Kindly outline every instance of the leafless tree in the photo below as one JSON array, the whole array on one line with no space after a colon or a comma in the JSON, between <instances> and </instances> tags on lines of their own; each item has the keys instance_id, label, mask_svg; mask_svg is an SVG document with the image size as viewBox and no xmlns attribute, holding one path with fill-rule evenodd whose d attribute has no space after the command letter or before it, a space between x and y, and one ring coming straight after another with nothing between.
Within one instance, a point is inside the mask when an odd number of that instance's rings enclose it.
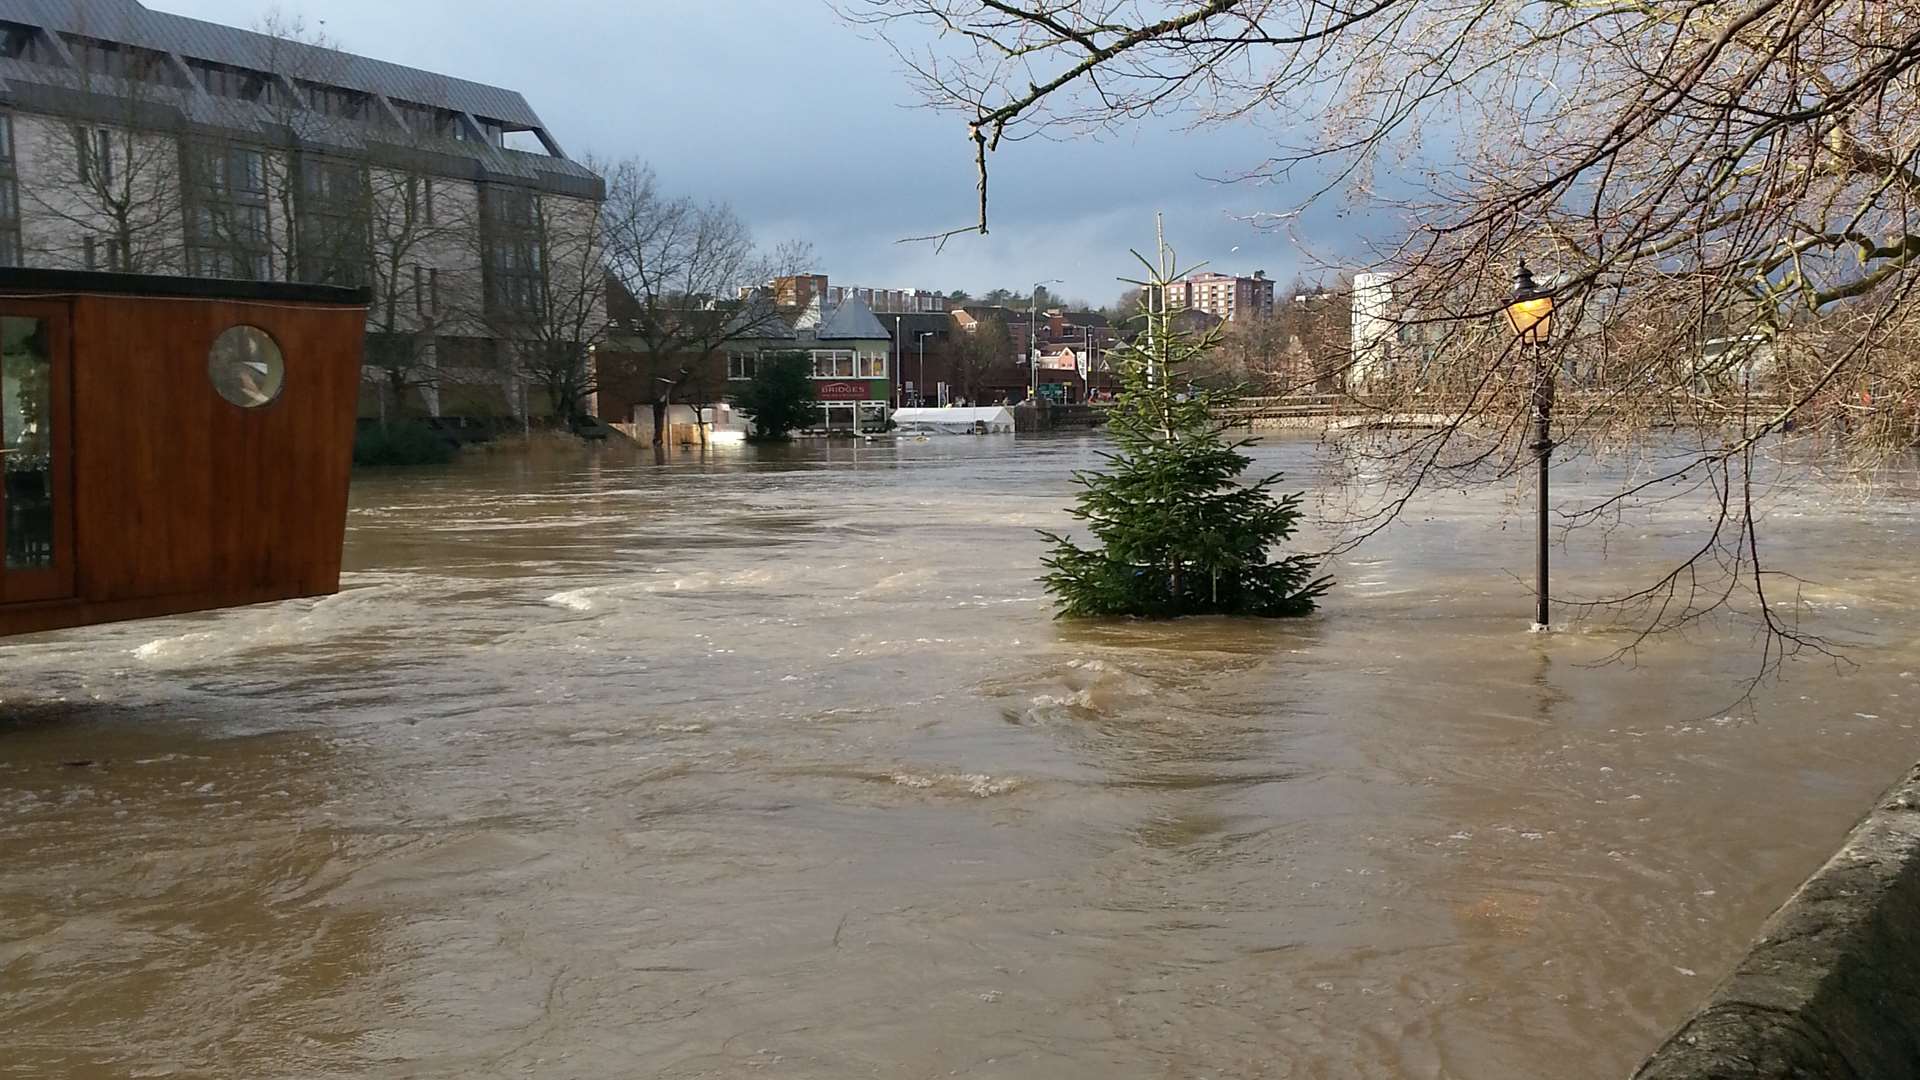
<instances>
[{"instance_id":1,"label":"leafless tree","mask_svg":"<svg viewBox=\"0 0 1920 1080\"><path fill-rule=\"evenodd\" d=\"M368 205L370 309L367 366L381 377L385 398L397 408L414 393L439 389L444 375L436 349L440 335L458 329L458 313L471 308L480 284L465 266L480 259L472 241L480 234L467 203L436 195L436 177L412 164L375 165L370 174ZM448 251L460 253L450 266L439 265Z\"/></svg>"},{"instance_id":2,"label":"leafless tree","mask_svg":"<svg viewBox=\"0 0 1920 1080\"><path fill-rule=\"evenodd\" d=\"M168 55L112 42L113 28L99 27L100 38L82 33L66 42L76 66L66 75L86 117L68 122L45 119L33 123L35 157L51 165L50 174L20 188L26 203L53 227L41 231L52 241L35 254L72 265L129 273L179 273L182 263L181 107L189 85Z\"/></svg>"},{"instance_id":3,"label":"leafless tree","mask_svg":"<svg viewBox=\"0 0 1920 1080\"><path fill-rule=\"evenodd\" d=\"M1194 375L1204 385L1220 389L1238 388L1250 393L1283 394L1290 392L1299 385L1297 369L1298 352L1290 350L1291 338L1278 318L1254 316L1229 323L1223 329L1219 347L1194 365Z\"/></svg>"},{"instance_id":4,"label":"leafless tree","mask_svg":"<svg viewBox=\"0 0 1920 1080\"><path fill-rule=\"evenodd\" d=\"M1117 328L1124 328L1131 325L1141 317L1144 290L1137 287L1129 287L1123 291L1115 301L1101 310Z\"/></svg>"},{"instance_id":5,"label":"leafless tree","mask_svg":"<svg viewBox=\"0 0 1920 1080\"><path fill-rule=\"evenodd\" d=\"M417 393L436 393L447 381L476 375L440 364L439 347L442 337L479 327L461 314L480 307L483 286L480 208L468 183L446 179L432 165L436 155L457 153L446 134L429 128L423 118L382 124L375 148L377 156L366 175L364 238L370 293L368 366L382 380L384 397L397 407ZM565 249L577 247L604 252L604 238L575 237L578 227L570 224L553 238ZM562 288L565 309L579 308L571 283ZM427 86L413 96L421 100L439 100L444 94ZM322 234L305 240L311 246L325 247L331 239ZM591 318L591 308L575 313ZM572 281L565 267L557 272ZM361 240L357 224L353 243Z\"/></svg>"},{"instance_id":6,"label":"leafless tree","mask_svg":"<svg viewBox=\"0 0 1920 1080\"><path fill-rule=\"evenodd\" d=\"M487 280L479 311L464 314L485 326L501 344L511 376L543 390L555 418L565 423L585 414L599 383L595 355L608 331L606 284L607 235L599 208L591 202L501 186L483 192L484 213L490 218Z\"/></svg>"},{"instance_id":7,"label":"leafless tree","mask_svg":"<svg viewBox=\"0 0 1920 1080\"><path fill-rule=\"evenodd\" d=\"M944 371L948 371L955 397L978 404L983 399L989 374L995 367L1009 363L1015 354L1009 330L1005 321L997 317L989 317L981 320L971 332L955 332L940 343Z\"/></svg>"},{"instance_id":8,"label":"leafless tree","mask_svg":"<svg viewBox=\"0 0 1920 1080\"><path fill-rule=\"evenodd\" d=\"M808 245L792 243L762 253L747 226L729 207L664 194L651 168L629 160L606 171L608 192L603 214L607 236L606 264L610 282L621 296L621 333L634 343L653 410L655 445L664 443L668 413L677 398L702 411L718 396L725 378L716 368L729 345L764 337L781 317L769 298L740 295L777 274L803 271L811 255Z\"/></svg>"},{"instance_id":9,"label":"leafless tree","mask_svg":"<svg viewBox=\"0 0 1920 1080\"><path fill-rule=\"evenodd\" d=\"M1352 336L1351 283L1341 283L1325 289L1299 280L1280 298L1271 321L1280 340L1279 346L1284 362L1275 374L1281 377L1267 381L1267 393L1338 393L1345 385L1344 375L1350 368Z\"/></svg>"},{"instance_id":10,"label":"leafless tree","mask_svg":"<svg viewBox=\"0 0 1920 1080\"><path fill-rule=\"evenodd\" d=\"M1764 627L1763 674L1784 656L1828 646L1798 628L1784 577L1763 556L1753 495L1769 470L1759 448L1791 424L1834 431L1855 464L1868 467L1920 439L1920 370L1913 355L1920 188L1920 7L1911 0L1733 0L1521 5L1451 0L844 0L844 14L889 35L933 102L966 115L981 189L972 224L934 237L987 228L989 155L1022 139L1177 113L1203 125L1277 116L1287 137L1243 176L1363 201L1408 223L1377 261L1393 293L1380 355L1350 358L1372 408L1447 414L1438 429L1383 437L1357 450L1398 484L1347 521L1353 543L1394 522L1424 484L1508 480L1530 460L1528 416L1549 376L1570 384L1551 437L1562 455L1619 451L1657 421L1689 434L1689 453L1560 516L1567 528L1602 521L1676 491L1707 494L1696 552L1659 580L1598 597L1575 612L1615 611L1650 635L1733 610ZM1498 318L1520 258L1531 258L1560 304L1554 344L1525 356ZM1377 170L1418 168L1423 196L1391 200L1372 183ZM1275 206L1262 220L1290 220L1296 206Z\"/></svg>"}]
</instances>

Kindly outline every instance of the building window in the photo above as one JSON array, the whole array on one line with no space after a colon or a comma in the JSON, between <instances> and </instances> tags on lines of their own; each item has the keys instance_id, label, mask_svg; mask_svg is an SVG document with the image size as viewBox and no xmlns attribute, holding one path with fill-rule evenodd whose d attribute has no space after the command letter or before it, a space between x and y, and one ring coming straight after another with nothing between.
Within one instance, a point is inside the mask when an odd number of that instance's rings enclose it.
<instances>
[{"instance_id":1,"label":"building window","mask_svg":"<svg viewBox=\"0 0 1920 1080\"><path fill-rule=\"evenodd\" d=\"M857 404L850 403L822 403L820 407L825 418L824 427L830 431L850 431L855 429L857 424Z\"/></svg>"},{"instance_id":2,"label":"building window","mask_svg":"<svg viewBox=\"0 0 1920 1080\"><path fill-rule=\"evenodd\" d=\"M366 285L371 265L371 222L368 172L365 164L304 155L299 161L298 218L299 280L316 283L352 286Z\"/></svg>"},{"instance_id":3,"label":"building window","mask_svg":"<svg viewBox=\"0 0 1920 1080\"><path fill-rule=\"evenodd\" d=\"M410 133L423 137L448 136L452 118L448 111L437 107L401 99L389 99Z\"/></svg>"},{"instance_id":4,"label":"building window","mask_svg":"<svg viewBox=\"0 0 1920 1080\"><path fill-rule=\"evenodd\" d=\"M727 358L728 370L728 379L732 381L740 381L751 380L756 375L756 354L735 352L729 354Z\"/></svg>"},{"instance_id":5,"label":"building window","mask_svg":"<svg viewBox=\"0 0 1920 1080\"><path fill-rule=\"evenodd\" d=\"M76 163L80 182L104 188L113 182L112 132L105 128L91 128L77 126L72 130L76 151Z\"/></svg>"},{"instance_id":6,"label":"building window","mask_svg":"<svg viewBox=\"0 0 1920 1080\"><path fill-rule=\"evenodd\" d=\"M19 266L22 262L19 202L14 149L13 117L9 114L0 114L0 266Z\"/></svg>"},{"instance_id":7,"label":"building window","mask_svg":"<svg viewBox=\"0 0 1920 1080\"><path fill-rule=\"evenodd\" d=\"M828 378L850 378L855 376L855 354L850 350L813 350L811 355L813 366L813 377L817 379Z\"/></svg>"},{"instance_id":8,"label":"building window","mask_svg":"<svg viewBox=\"0 0 1920 1080\"><path fill-rule=\"evenodd\" d=\"M0 57L34 63L46 63L46 53L41 41L40 32L37 28L19 23L0 22Z\"/></svg>"},{"instance_id":9,"label":"building window","mask_svg":"<svg viewBox=\"0 0 1920 1080\"><path fill-rule=\"evenodd\" d=\"M90 271L123 271L125 267L122 246L117 239L100 239L93 236L88 236L83 239L83 256L85 268Z\"/></svg>"},{"instance_id":10,"label":"building window","mask_svg":"<svg viewBox=\"0 0 1920 1080\"><path fill-rule=\"evenodd\" d=\"M423 180L423 219L426 225L435 225L437 212L436 205L436 183L433 178L429 177Z\"/></svg>"},{"instance_id":11,"label":"building window","mask_svg":"<svg viewBox=\"0 0 1920 1080\"><path fill-rule=\"evenodd\" d=\"M535 195L526 189L500 187L488 189L486 195L488 238L486 246L491 302L495 311L538 318L543 312L544 253L541 241L539 210Z\"/></svg>"},{"instance_id":12,"label":"building window","mask_svg":"<svg viewBox=\"0 0 1920 1080\"><path fill-rule=\"evenodd\" d=\"M249 409L262 407L271 403L277 398L284 384L284 359L278 344L266 330L248 325L238 325L225 330L215 341L208 358L208 372L210 380L219 395L232 404Z\"/></svg>"},{"instance_id":13,"label":"building window","mask_svg":"<svg viewBox=\"0 0 1920 1080\"><path fill-rule=\"evenodd\" d=\"M99 77L154 83L184 89L184 81L166 53L124 44L63 33L61 36L83 77Z\"/></svg>"},{"instance_id":14,"label":"building window","mask_svg":"<svg viewBox=\"0 0 1920 1080\"><path fill-rule=\"evenodd\" d=\"M415 312L422 317L438 315L441 310L441 306L438 269L425 267L416 264L413 269Z\"/></svg>"},{"instance_id":15,"label":"building window","mask_svg":"<svg viewBox=\"0 0 1920 1080\"><path fill-rule=\"evenodd\" d=\"M190 220L190 269L197 276L265 280L271 276L267 178L264 152L250 147L196 146L191 157Z\"/></svg>"},{"instance_id":16,"label":"building window","mask_svg":"<svg viewBox=\"0 0 1920 1080\"><path fill-rule=\"evenodd\" d=\"M205 60L188 58L185 62L207 93L212 96L266 104L272 101L272 78L265 73Z\"/></svg>"},{"instance_id":17,"label":"building window","mask_svg":"<svg viewBox=\"0 0 1920 1080\"><path fill-rule=\"evenodd\" d=\"M298 85L305 96L310 109L321 114L346 119L362 119L365 115L368 96L359 92L309 81L301 81Z\"/></svg>"},{"instance_id":18,"label":"building window","mask_svg":"<svg viewBox=\"0 0 1920 1080\"><path fill-rule=\"evenodd\" d=\"M865 354L860 357L860 376L866 378L886 378L886 356L882 354Z\"/></svg>"}]
</instances>

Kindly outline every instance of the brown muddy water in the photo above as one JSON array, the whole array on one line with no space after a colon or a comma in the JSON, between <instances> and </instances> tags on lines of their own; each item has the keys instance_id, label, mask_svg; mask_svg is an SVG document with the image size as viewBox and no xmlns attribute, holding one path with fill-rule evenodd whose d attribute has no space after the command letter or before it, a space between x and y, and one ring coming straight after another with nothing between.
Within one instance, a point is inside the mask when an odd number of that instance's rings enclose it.
<instances>
[{"instance_id":1,"label":"brown muddy water","mask_svg":"<svg viewBox=\"0 0 1920 1080\"><path fill-rule=\"evenodd\" d=\"M621 450L469 460L446 471L369 476L355 483L344 593L325 600L29 639L0 649L0 1077L801 1077L808 1078L1622 1077L1729 967L1764 916L1825 858L1876 793L1920 755L1920 600L1914 484L1898 477L1871 496L1817 485L1781 495L1766 528L1782 560L1806 578L1809 626L1849 634L1851 667L1804 663L1750 704L1731 706L1756 658L1747 630L1711 624L1661 642L1634 666L1592 666L1623 640L1613 629L1530 636L1526 510L1495 493L1432 495L1401 527L1343 561L1324 615L1298 623L1054 624L1035 581L1039 528L1065 525L1069 468L1095 463L1093 439L801 447L655 462ZM1569 590L1623 582L1681 548L1692 519L1671 508L1577 540L1559 556ZM1339 488L1322 449L1304 440L1269 443L1261 456L1322 493Z\"/></svg>"}]
</instances>

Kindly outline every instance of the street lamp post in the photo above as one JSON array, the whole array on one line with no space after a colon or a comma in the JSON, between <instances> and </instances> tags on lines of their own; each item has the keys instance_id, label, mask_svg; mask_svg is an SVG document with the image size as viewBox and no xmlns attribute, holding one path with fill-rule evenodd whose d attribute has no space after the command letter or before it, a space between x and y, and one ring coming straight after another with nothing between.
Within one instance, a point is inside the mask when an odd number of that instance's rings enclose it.
<instances>
[{"instance_id":1,"label":"street lamp post","mask_svg":"<svg viewBox=\"0 0 1920 1080\"><path fill-rule=\"evenodd\" d=\"M935 334L931 331L917 332L917 345L919 353L918 370L916 389L919 404L925 408L927 390L925 380L925 339Z\"/></svg>"},{"instance_id":2,"label":"street lamp post","mask_svg":"<svg viewBox=\"0 0 1920 1080\"><path fill-rule=\"evenodd\" d=\"M1535 630L1547 630L1550 626L1549 558L1549 467L1554 444L1551 434L1551 417L1555 395L1555 379L1546 350L1553 328L1553 290L1540 288L1523 259L1516 270L1513 295L1505 311L1521 352L1532 361L1532 403L1537 433L1531 448L1536 454L1538 475L1537 540L1537 601Z\"/></svg>"},{"instance_id":3,"label":"street lamp post","mask_svg":"<svg viewBox=\"0 0 1920 1080\"><path fill-rule=\"evenodd\" d=\"M1029 360L1031 382L1030 395L1037 407L1038 403L1039 389L1037 335L1037 294L1039 289L1047 285L1061 283L1061 279L1051 279L1034 283L1030 292L1030 316L1029 323L1030 337Z\"/></svg>"}]
</instances>

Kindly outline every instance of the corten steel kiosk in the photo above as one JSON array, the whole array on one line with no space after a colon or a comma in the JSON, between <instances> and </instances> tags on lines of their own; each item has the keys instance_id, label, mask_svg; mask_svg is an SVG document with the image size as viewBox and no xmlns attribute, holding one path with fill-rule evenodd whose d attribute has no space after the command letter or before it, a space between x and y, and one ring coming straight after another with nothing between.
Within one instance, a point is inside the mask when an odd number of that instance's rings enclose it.
<instances>
[{"instance_id":1,"label":"corten steel kiosk","mask_svg":"<svg viewBox=\"0 0 1920 1080\"><path fill-rule=\"evenodd\" d=\"M364 290L265 283L0 268L0 601L0 636L329 594L338 588L368 295Z\"/></svg>"}]
</instances>

